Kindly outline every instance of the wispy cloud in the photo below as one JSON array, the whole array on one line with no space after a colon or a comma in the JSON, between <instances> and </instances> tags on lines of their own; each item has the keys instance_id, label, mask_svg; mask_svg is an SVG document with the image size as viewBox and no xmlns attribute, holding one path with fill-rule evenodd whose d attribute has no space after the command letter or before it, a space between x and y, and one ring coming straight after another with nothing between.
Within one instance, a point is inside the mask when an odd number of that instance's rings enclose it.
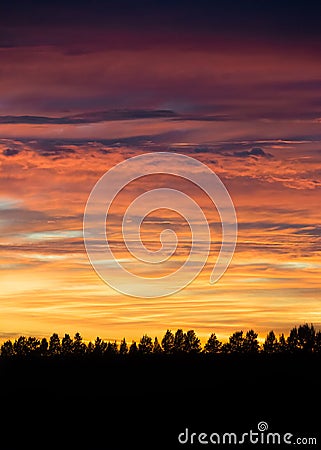
<instances>
[{"instance_id":1,"label":"wispy cloud","mask_svg":"<svg viewBox=\"0 0 321 450\"><path fill-rule=\"evenodd\" d=\"M57 117L37 116L26 115L22 116L0 116L0 124L42 124L46 125L55 124L61 125L68 124L78 125L103 122L108 121L131 120L148 119L173 118L177 116L175 112L170 110L154 110L120 110L102 111L92 112L66 116Z\"/></svg>"}]
</instances>

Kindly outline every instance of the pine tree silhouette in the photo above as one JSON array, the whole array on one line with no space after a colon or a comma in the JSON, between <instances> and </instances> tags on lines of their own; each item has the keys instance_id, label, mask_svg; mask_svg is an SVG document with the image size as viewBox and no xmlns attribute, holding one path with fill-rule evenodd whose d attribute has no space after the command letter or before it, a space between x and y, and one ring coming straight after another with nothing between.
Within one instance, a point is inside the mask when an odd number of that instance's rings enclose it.
<instances>
[{"instance_id":1,"label":"pine tree silhouette","mask_svg":"<svg viewBox=\"0 0 321 450\"><path fill-rule=\"evenodd\" d=\"M161 343L164 353L169 354L173 353L174 347L174 336L172 332L168 329L165 334L163 338Z\"/></svg>"},{"instance_id":2,"label":"pine tree silhouette","mask_svg":"<svg viewBox=\"0 0 321 450\"><path fill-rule=\"evenodd\" d=\"M120 344L119 353L122 355L126 355L128 352L128 346L125 338L123 338Z\"/></svg>"},{"instance_id":3,"label":"pine tree silhouette","mask_svg":"<svg viewBox=\"0 0 321 450\"><path fill-rule=\"evenodd\" d=\"M204 353L215 354L220 353L222 348L222 342L220 342L217 338L215 333L212 333L204 346Z\"/></svg>"},{"instance_id":4,"label":"pine tree silhouette","mask_svg":"<svg viewBox=\"0 0 321 450\"><path fill-rule=\"evenodd\" d=\"M147 334L143 335L139 342L138 349L141 354L148 354L152 353L153 349L153 345L152 338L151 338Z\"/></svg>"},{"instance_id":5,"label":"pine tree silhouette","mask_svg":"<svg viewBox=\"0 0 321 450\"><path fill-rule=\"evenodd\" d=\"M49 340L49 347L48 351L50 356L56 356L60 355L61 351L61 348L60 339L57 333L53 333Z\"/></svg>"},{"instance_id":6,"label":"pine tree silhouette","mask_svg":"<svg viewBox=\"0 0 321 450\"><path fill-rule=\"evenodd\" d=\"M278 352L279 348L278 340L277 339L273 330L271 330L268 334L263 345L263 350L268 354L274 354Z\"/></svg>"},{"instance_id":7,"label":"pine tree silhouette","mask_svg":"<svg viewBox=\"0 0 321 450\"><path fill-rule=\"evenodd\" d=\"M159 342L157 337L154 338L153 349L153 353L156 354L161 354L162 352L163 351L161 346Z\"/></svg>"},{"instance_id":8,"label":"pine tree silhouette","mask_svg":"<svg viewBox=\"0 0 321 450\"><path fill-rule=\"evenodd\" d=\"M243 352L245 353L249 353L253 354L258 352L259 350L259 344L257 339L258 335L253 331L255 330L250 330L248 331L247 331L246 335L243 341Z\"/></svg>"},{"instance_id":9,"label":"pine tree silhouette","mask_svg":"<svg viewBox=\"0 0 321 450\"><path fill-rule=\"evenodd\" d=\"M194 330L188 330L186 334L184 336L184 351L188 353L197 353L201 352L201 342L199 338L197 336Z\"/></svg>"}]
</instances>

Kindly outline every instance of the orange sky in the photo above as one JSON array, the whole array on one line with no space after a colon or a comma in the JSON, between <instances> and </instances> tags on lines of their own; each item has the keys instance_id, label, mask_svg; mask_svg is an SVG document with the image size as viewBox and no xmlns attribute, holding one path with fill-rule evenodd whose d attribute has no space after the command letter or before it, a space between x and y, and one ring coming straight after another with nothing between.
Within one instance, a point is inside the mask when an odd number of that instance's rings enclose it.
<instances>
[{"instance_id":1,"label":"orange sky","mask_svg":"<svg viewBox=\"0 0 321 450\"><path fill-rule=\"evenodd\" d=\"M98 336L107 339L137 339L144 333L161 336L169 328L195 329L202 339L214 331L224 340L234 330L254 328L263 337L272 327L278 334L304 321L321 326L320 280L321 270L321 216L320 207L321 167L321 65L320 50L312 36L293 41L291 23L282 36L264 31L253 38L238 27L227 39L224 27L215 30L195 24L183 30L160 20L157 31L144 27L148 43L127 17L122 30L95 27L96 15L84 33L78 26L57 25L52 18L45 32L38 23L23 24L10 16L5 27L6 42L0 45L0 262L1 266L0 339L24 334L41 336L78 331L88 340ZM84 208L91 189L104 172L125 158L151 151L179 152L193 157L209 165L224 182L235 205L239 226L238 242L232 264L222 279L214 287L207 284L218 247L214 244L209 261L198 278L181 292L161 299L135 299L119 294L102 282L90 265L83 245L82 226ZM129 257L119 242L118 222L129 201L143 189L136 183L113 207L112 225L118 258ZM199 202L212 226L213 240L217 241L220 235L216 212L205 196L191 186L184 188ZM157 244L163 220L169 218L168 212L161 211L151 216L143 229L148 245ZM189 236L177 217L170 217L182 243ZM166 180L145 180L144 189L171 182ZM181 245L175 255L175 261L183 261L187 250Z\"/></svg>"},{"instance_id":2,"label":"orange sky","mask_svg":"<svg viewBox=\"0 0 321 450\"><path fill-rule=\"evenodd\" d=\"M285 144L275 151L266 144L265 151L273 153L273 158L240 157L215 155L215 164L208 162L214 157L208 153L197 153L196 157L207 163L221 176L230 192L237 211L239 226L238 243L232 264L222 279L215 286L209 286L208 281L211 265L216 255L214 248L210 260L199 277L183 291L163 299L133 299L115 292L100 280L89 264L82 241L82 218L87 198L95 182L111 166L129 156L126 148L114 149L104 145L67 146L75 153L66 153L66 146L58 156L44 156L30 144L15 142L21 149L18 155L1 156L1 226L2 230L1 249L2 278L1 303L1 326L4 333L15 335L20 333L46 335L54 330L61 332L80 330L85 337L92 338L95 334L108 338L119 338L123 335L137 339L142 332L160 335L165 328L195 328L202 337L214 330L224 337L234 329L253 327L262 333L271 328L281 332L294 324L306 321L320 324L320 249L319 245L320 219L318 188L310 174L313 170L311 158L293 160L287 146L297 148L301 145ZM156 219L167 217L165 210L146 225L145 238L151 242L159 236L161 228ZM217 221L216 215L206 199L200 196L200 203L209 221ZM117 212L122 213L126 202L124 197L111 209L117 225ZM213 239L220 239L219 227L212 227ZM186 238L184 230L177 229L180 240ZM115 253L123 258L124 248ZM6 149L12 142L7 140L2 148ZM182 250L175 255L179 259L183 256ZM128 197L128 202L135 194L135 189ZM287 157L278 157L283 150Z\"/></svg>"}]
</instances>

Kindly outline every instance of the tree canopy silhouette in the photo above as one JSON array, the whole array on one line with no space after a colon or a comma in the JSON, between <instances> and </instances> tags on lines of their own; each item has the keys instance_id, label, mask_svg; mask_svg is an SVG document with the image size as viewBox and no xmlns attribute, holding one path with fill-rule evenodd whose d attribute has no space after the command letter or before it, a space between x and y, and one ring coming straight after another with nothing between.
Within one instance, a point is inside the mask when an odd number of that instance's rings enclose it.
<instances>
[{"instance_id":1,"label":"tree canopy silhouette","mask_svg":"<svg viewBox=\"0 0 321 450\"><path fill-rule=\"evenodd\" d=\"M73 338L67 332L61 339L57 333L53 333L48 341L46 337L39 339L35 337L20 336L13 341L7 340L1 345L0 352L1 359L16 358L28 358L32 357L43 358L98 358L116 356L123 357L139 355L155 356L170 355L174 357L178 355L249 355L264 354L268 355L287 354L321 354L321 331L316 331L313 325L305 324L292 328L287 337L282 333L278 338L273 330L269 331L263 344L260 345L257 333L251 329L244 334L243 330L232 333L227 342L221 342L213 331L203 347L199 338L194 330L189 330L185 332L180 328L174 333L168 328L160 342L157 336L153 339L145 333L138 342L133 341L129 347L124 337L119 344L115 341L106 341L97 336L94 342L85 342L78 331Z\"/></svg>"}]
</instances>

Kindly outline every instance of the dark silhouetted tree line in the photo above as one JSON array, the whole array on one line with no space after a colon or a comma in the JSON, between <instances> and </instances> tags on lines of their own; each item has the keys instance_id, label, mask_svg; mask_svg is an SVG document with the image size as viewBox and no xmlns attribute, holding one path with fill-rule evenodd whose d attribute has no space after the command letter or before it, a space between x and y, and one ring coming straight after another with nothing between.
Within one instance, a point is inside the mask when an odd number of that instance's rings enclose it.
<instances>
[{"instance_id":1,"label":"dark silhouetted tree line","mask_svg":"<svg viewBox=\"0 0 321 450\"><path fill-rule=\"evenodd\" d=\"M313 325L304 324L292 329L286 338L283 333L278 337L271 330L261 346L258 340L258 335L254 330L250 330L245 333L237 331L230 336L227 342L221 342L213 332L203 347L194 330L183 331L179 329L174 333L170 330L166 331L160 342L157 337L153 339L145 333L138 342L134 341L129 345L124 337L119 344L115 341L105 341L98 337L92 342L85 343L81 335L77 332L73 338L67 333L61 339L57 333L53 333L49 340L42 338L20 336L12 342L8 340L2 344L0 351L1 358L24 358L33 357L62 358L78 358L91 357L147 355L184 355L198 354L217 355L242 354L246 355L265 354L269 355L278 354L317 353L321 354L321 331L316 331Z\"/></svg>"}]
</instances>

